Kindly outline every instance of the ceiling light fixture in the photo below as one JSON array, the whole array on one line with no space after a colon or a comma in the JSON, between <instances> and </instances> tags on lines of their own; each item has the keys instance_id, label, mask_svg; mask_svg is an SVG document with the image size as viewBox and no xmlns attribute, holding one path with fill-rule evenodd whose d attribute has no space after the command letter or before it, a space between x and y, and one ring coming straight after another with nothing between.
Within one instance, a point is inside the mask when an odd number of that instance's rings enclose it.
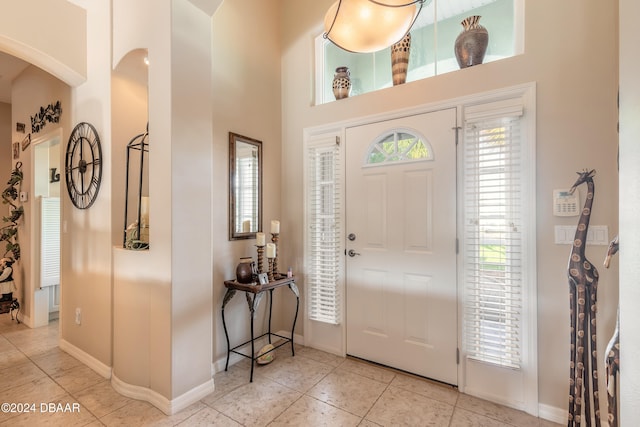
<instances>
[{"instance_id":1,"label":"ceiling light fixture","mask_svg":"<svg viewBox=\"0 0 640 427\"><path fill-rule=\"evenodd\" d=\"M375 52L390 46L399 41L408 33L418 16L423 6L432 0L338 0L330 7L325 16L324 22L325 32L322 36L346 51L361 53Z\"/></svg>"}]
</instances>

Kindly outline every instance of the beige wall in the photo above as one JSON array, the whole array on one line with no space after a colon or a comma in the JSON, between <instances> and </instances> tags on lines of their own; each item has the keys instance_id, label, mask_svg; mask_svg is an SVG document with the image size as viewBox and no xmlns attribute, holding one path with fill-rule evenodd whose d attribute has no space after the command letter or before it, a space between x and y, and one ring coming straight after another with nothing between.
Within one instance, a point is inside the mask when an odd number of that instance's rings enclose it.
<instances>
[{"instance_id":1,"label":"beige wall","mask_svg":"<svg viewBox=\"0 0 640 427\"><path fill-rule=\"evenodd\" d=\"M0 181L3 185L9 177L11 173L13 165L12 158L12 145L13 139L11 113L11 104L0 102L0 178L4 181ZM9 211L9 206L7 205L2 208L1 215L8 215ZM6 187L2 187L3 191Z\"/></svg>"},{"instance_id":2,"label":"beige wall","mask_svg":"<svg viewBox=\"0 0 640 427\"><path fill-rule=\"evenodd\" d=\"M319 106L313 106L313 39L322 32L322 18L333 0L310 2L283 0L282 76L283 146L282 192L287 201L282 204L282 227L289 233L283 255L298 271L302 267L303 239L302 136L304 128L483 92L528 82L537 82L537 193L530 197L536 197L537 207L539 402L552 408L565 409L568 389L569 339L568 286L565 273L570 247L553 244L553 225L573 225L577 219L551 216L552 189L569 187L576 178L575 172L587 168L597 169L595 204L591 220L593 225L608 225L611 239L617 232L617 178L616 165L617 137L616 131L617 53L617 9L608 3L587 3L577 0L558 2L545 0L525 3L525 53L519 56ZM600 268L599 347L601 356L615 323L617 296L617 268ZM604 258L606 246L590 246L587 251L588 258L598 267Z\"/></svg>"},{"instance_id":3,"label":"beige wall","mask_svg":"<svg viewBox=\"0 0 640 427\"><path fill-rule=\"evenodd\" d=\"M212 285L212 259L210 239L202 237L211 235L212 186L211 139L211 18L186 0L173 0L161 3L146 1L132 5L127 1L114 1L114 63L118 64L130 51L143 48L148 50L148 103L150 146L150 251L130 251L114 248L113 289L114 336L113 357L114 376L130 385L151 390L146 396L155 399L165 412L175 410L173 399L183 403L211 390ZM142 23L131 17L148 16ZM114 104L114 108L121 106L122 97ZM120 89L122 82L118 81L114 89ZM114 187L114 197L119 193ZM182 395L195 391L187 397Z\"/></svg>"},{"instance_id":4,"label":"beige wall","mask_svg":"<svg viewBox=\"0 0 640 427\"><path fill-rule=\"evenodd\" d=\"M87 65L85 58L87 45L85 11L70 1L64 0L27 0L18 2L2 2L3 12L0 16L0 49L19 58L36 65L72 85L80 84L86 79ZM75 0L75 2L82 2L85 0Z\"/></svg>"},{"instance_id":5,"label":"beige wall","mask_svg":"<svg viewBox=\"0 0 640 427\"><path fill-rule=\"evenodd\" d=\"M202 322L211 324L210 308L199 307L196 300L207 301L206 277L201 268L213 268L214 361L223 357L225 345L219 318L224 279L231 277L238 257L254 253L253 241L227 241L227 135L229 130L262 140L265 158L264 193L264 221L282 219L282 264L299 272L302 267L303 216L302 177L302 128L424 104L535 80L538 90L537 189L540 403L559 408L565 408L568 366L568 293L565 275L568 247L553 245L553 224L572 224L574 220L551 217L551 190L571 185L578 169L596 168L596 198L592 224L610 226L610 238L617 233L616 114L617 66L617 9L606 3L536 1L526 3L526 46L525 55L313 108L313 38L320 34L322 18L333 0L225 1L213 18L212 104L213 130L212 138L207 137L210 120L188 106L186 95L197 95L192 86L184 93L172 93L185 114L178 112L177 134L172 128L171 98L165 89L172 70L186 77L190 63L173 64L166 50L172 43L170 34L139 31L135 41L122 32L114 34L114 56L110 56L110 2L74 1L87 7L88 37L73 37L87 41L89 82L74 89L66 127L83 119L96 125L102 137L106 163L111 160L111 65L132 49L148 45L157 71L150 76L151 132L157 136L156 195L150 211L158 225L154 258L144 260L154 292L150 298L154 327L146 332L154 358L151 370L159 373L152 386L166 397L173 398L199 381L200 369L188 372L185 379L165 373L172 363L188 366L190 346L196 333L211 331ZM112 276L111 249L114 233L111 215L112 171L108 168L97 204L88 212L81 212L67 204L63 206L64 220L68 221L69 233L63 237L63 308L62 319L63 339L110 367L112 362ZM601 351L613 329L617 291L617 269L601 270L600 315ZM182 180L177 177L197 158L205 179L213 183L212 192L184 193L173 202L171 195L195 181L196 167ZM236 336L247 334L246 302L237 297L228 307ZM32 108L53 102L46 91L35 95L13 120L28 123ZM81 76L84 62L74 56L81 47L75 41L60 54L75 70L72 74ZM29 41L29 33L37 36L32 45L39 46L50 36L10 24L4 26ZM193 265L198 277L189 273L189 240L198 234L213 237L199 240ZM195 206L197 222L190 222L185 210L173 219L171 210L191 206L190 199L203 196ZM169 23L167 8L153 8L150 0L144 3L157 14L161 28ZM587 256L598 266L604 255L604 247L590 247ZM73 309L79 305L85 314L81 328L73 324ZM290 311L279 317L277 327L286 328ZM114 6L114 12L135 19L137 15ZM21 3L14 12L27 16L20 8L33 6L32 1ZM199 228L211 208L214 221ZM186 332L172 344L171 330ZM212 249L214 266L203 259ZM28 99L24 93L14 93L14 99ZM148 44L135 44L146 33ZM180 273L173 288L171 274ZM185 41L178 32L173 42ZM77 12L61 16L61 23ZM136 273L135 262L126 271ZM171 245L172 237L178 237L178 245ZM180 236L180 227L186 227L186 234ZM14 14L5 14L3 24Z\"/></svg>"},{"instance_id":6,"label":"beige wall","mask_svg":"<svg viewBox=\"0 0 640 427\"><path fill-rule=\"evenodd\" d=\"M288 203L288 196L280 191L281 181L281 117L280 59L281 53L280 24L279 20L281 1L232 0L223 2L213 18L213 167L214 199L212 244L214 253L213 280L214 300L214 362L226 356L226 344L220 318L220 308L225 289L222 281L235 278L235 268L241 256L252 256L256 259L255 240L228 241L228 132L234 132L263 142L263 220L262 229L268 233L271 219L280 219L282 203ZM241 294L235 297L226 308L226 320L230 330L230 336L239 343L248 338L249 332L247 303ZM282 246L292 244L290 230L282 228ZM267 299L263 299L261 309L267 305Z\"/></svg>"},{"instance_id":7,"label":"beige wall","mask_svg":"<svg viewBox=\"0 0 640 427\"><path fill-rule=\"evenodd\" d=\"M70 89L68 85L38 68L30 65L13 81L12 90L12 121L26 123L26 132L31 132L31 119L42 107L46 108L49 104L53 104L57 101L61 101L62 111L59 123L48 123L37 133L31 133L32 140L59 128L63 128L63 139L68 138L71 124L71 112ZM21 151L19 160L23 164L22 169L24 177L22 185L22 191L26 191L29 196L28 201L23 203L25 212L24 221L19 228L19 240L21 248L20 272L19 277L22 313L25 317L25 323L33 327L35 321L34 298L38 285L34 283L33 277L35 272L31 254L33 249L31 244L32 240L35 189L33 179L32 160L33 143L25 151ZM14 131L12 137L14 141L21 141L25 135Z\"/></svg>"},{"instance_id":8,"label":"beige wall","mask_svg":"<svg viewBox=\"0 0 640 427\"><path fill-rule=\"evenodd\" d=\"M11 104L0 102L0 178L9 177L12 167L12 145Z\"/></svg>"},{"instance_id":9,"label":"beige wall","mask_svg":"<svg viewBox=\"0 0 640 427\"><path fill-rule=\"evenodd\" d=\"M73 87L70 112L73 127L81 122L87 122L94 126L100 138L102 147L102 180L96 201L89 209L81 210L73 206L64 189L61 199L62 232L61 245L62 304L60 309L61 347L68 351L75 351L76 356L83 356L85 363L91 362L93 368L99 370L101 374L107 376L112 362L112 283L111 230L111 160L110 79L111 75L110 60L110 2L75 0L84 7L83 18L86 22L86 56L83 60L86 64L88 78L86 82ZM81 325L75 324L75 311L78 307L82 312ZM72 25L65 20L59 25L65 28ZM63 139L65 148L68 136Z\"/></svg>"}]
</instances>

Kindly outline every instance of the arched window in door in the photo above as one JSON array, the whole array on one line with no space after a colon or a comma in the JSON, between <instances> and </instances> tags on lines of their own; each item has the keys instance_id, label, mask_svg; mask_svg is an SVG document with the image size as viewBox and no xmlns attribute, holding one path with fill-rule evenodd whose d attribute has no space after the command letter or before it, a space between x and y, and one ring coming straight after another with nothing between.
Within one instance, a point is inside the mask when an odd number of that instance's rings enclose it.
<instances>
[{"instance_id":1,"label":"arched window in door","mask_svg":"<svg viewBox=\"0 0 640 427\"><path fill-rule=\"evenodd\" d=\"M432 148L428 141L424 137L413 131L408 129L398 129L383 134L375 140L368 151L364 162L366 166L371 166L387 164L393 162L409 162L430 160L434 160L434 153Z\"/></svg>"}]
</instances>

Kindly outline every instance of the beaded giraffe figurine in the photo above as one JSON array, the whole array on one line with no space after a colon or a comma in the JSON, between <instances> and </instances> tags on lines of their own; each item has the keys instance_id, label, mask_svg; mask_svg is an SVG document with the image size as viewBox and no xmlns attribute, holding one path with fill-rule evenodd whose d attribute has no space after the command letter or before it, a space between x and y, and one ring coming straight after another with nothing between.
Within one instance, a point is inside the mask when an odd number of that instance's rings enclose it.
<instances>
[{"instance_id":1,"label":"beaded giraffe figurine","mask_svg":"<svg viewBox=\"0 0 640 427\"><path fill-rule=\"evenodd\" d=\"M617 384L620 368L620 357L619 353L620 349L619 336L619 307L617 317L614 333L609 342L606 348L605 364L606 372L607 395L608 407L608 417L609 427L618 427L617 394ZM619 236L617 236L610 242L604 264L605 268L609 268L611 257L618 252L619 246Z\"/></svg>"},{"instance_id":2,"label":"beaded giraffe figurine","mask_svg":"<svg viewBox=\"0 0 640 427\"><path fill-rule=\"evenodd\" d=\"M592 402L594 411L596 427L600 427L600 416L598 396L596 337L597 291L598 273L594 265L586 259L585 250L590 217L594 194L594 185L593 178L595 170L588 171L578 172L579 177L570 190L572 194L578 186L586 182L588 189L584 206L577 227L570 256L568 268L568 279L570 291L571 339L570 384L568 426L581 426L584 402L584 418L587 426L591 426Z\"/></svg>"}]
</instances>

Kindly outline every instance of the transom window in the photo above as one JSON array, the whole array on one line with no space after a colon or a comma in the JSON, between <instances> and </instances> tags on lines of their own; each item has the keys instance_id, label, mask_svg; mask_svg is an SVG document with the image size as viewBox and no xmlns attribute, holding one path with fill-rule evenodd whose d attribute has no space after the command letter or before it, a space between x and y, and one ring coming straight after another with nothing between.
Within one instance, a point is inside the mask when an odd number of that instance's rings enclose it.
<instances>
[{"instance_id":1,"label":"transom window","mask_svg":"<svg viewBox=\"0 0 640 427\"><path fill-rule=\"evenodd\" d=\"M405 162L412 161L433 160L433 150L430 144L422 137L407 130L395 131L384 135L371 145L365 161L365 165L379 165L392 162Z\"/></svg>"},{"instance_id":2,"label":"transom window","mask_svg":"<svg viewBox=\"0 0 640 427\"><path fill-rule=\"evenodd\" d=\"M459 70L454 51L455 39L463 29L461 21L472 15L482 16L478 23L488 29L489 35L489 43L483 63L487 63L511 57L523 53L524 13L524 0L432 0L430 4L424 7L411 30L411 46L406 83L454 71ZM331 87L336 68L342 66L349 68L352 87L350 97L393 86L392 80L390 48L371 53L354 53L343 50L324 38L320 33L316 40L316 105L336 101Z\"/></svg>"}]
</instances>

